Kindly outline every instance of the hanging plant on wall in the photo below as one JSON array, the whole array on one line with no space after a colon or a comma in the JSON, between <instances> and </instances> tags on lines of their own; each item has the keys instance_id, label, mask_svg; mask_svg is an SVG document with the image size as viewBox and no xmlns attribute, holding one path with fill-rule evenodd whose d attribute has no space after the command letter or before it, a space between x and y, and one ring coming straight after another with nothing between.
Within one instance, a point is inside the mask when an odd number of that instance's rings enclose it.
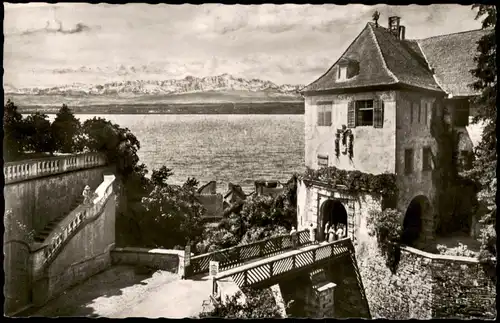
<instances>
[{"instance_id":1,"label":"hanging plant on wall","mask_svg":"<svg viewBox=\"0 0 500 323\"><path fill-rule=\"evenodd\" d=\"M346 125L342 125L342 129L337 129L337 134L335 134L339 136L339 138L341 134L342 136L341 140L343 148L342 153L343 155L347 155L349 152L349 158L353 159L352 158L353 154L353 135L351 129L347 129Z\"/></svg>"},{"instance_id":2,"label":"hanging plant on wall","mask_svg":"<svg viewBox=\"0 0 500 323\"><path fill-rule=\"evenodd\" d=\"M348 148L349 158L352 159L353 155L353 143L354 137L352 133L350 133L349 136L349 144Z\"/></svg>"},{"instance_id":3,"label":"hanging plant on wall","mask_svg":"<svg viewBox=\"0 0 500 323\"><path fill-rule=\"evenodd\" d=\"M315 170L307 168L305 172L301 177L303 180L318 181L334 186L341 185L346 186L347 190L353 193L358 193L361 191L365 191L375 195L380 195L389 198L397 196L396 175L387 173L377 175L365 173L358 171L349 171L337 168L333 166L329 166Z\"/></svg>"},{"instance_id":4,"label":"hanging plant on wall","mask_svg":"<svg viewBox=\"0 0 500 323\"><path fill-rule=\"evenodd\" d=\"M337 130L335 142L335 154L337 158L339 157L340 153L340 134L339 130Z\"/></svg>"}]
</instances>

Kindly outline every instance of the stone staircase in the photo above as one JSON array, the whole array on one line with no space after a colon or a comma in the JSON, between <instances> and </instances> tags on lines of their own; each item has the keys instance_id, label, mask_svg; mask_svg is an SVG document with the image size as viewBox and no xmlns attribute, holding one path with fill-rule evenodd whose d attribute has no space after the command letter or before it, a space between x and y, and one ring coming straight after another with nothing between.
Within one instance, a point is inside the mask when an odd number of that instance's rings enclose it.
<instances>
[{"instance_id":1,"label":"stone staircase","mask_svg":"<svg viewBox=\"0 0 500 323\"><path fill-rule=\"evenodd\" d=\"M83 196L79 196L74 200L69 209L69 211L65 212L63 212L57 217L48 223L41 231L37 232L34 238L34 242L40 243L44 242L46 238L47 238L57 225L59 223L72 211L76 209L79 205L83 203L84 198Z\"/></svg>"}]
</instances>

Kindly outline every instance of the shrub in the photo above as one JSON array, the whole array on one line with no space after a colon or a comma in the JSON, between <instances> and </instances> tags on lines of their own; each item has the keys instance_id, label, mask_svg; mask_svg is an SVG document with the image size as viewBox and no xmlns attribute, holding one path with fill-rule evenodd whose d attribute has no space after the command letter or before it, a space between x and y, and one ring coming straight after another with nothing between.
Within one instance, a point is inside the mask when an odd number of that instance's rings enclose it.
<instances>
[{"instance_id":1,"label":"shrub","mask_svg":"<svg viewBox=\"0 0 500 323\"><path fill-rule=\"evenodd\" d=\"M367 221L367 225L369 230L369 235L377 237L376 238L379 249L386 260L386 265L394 272L397 265L397 258L399 250L395 244L399 243L403 231L402 222L402 214L400 211L393 209L386 209L382 211L374 210L369 211L369 217Z\"/></svg>"},{"instance_id":2,"label":"shrub","mask_svg":"<svg viewBox=\"0 0 500 323\"><path fill-rule=\"evenodd\" d=\"M222 318L236 318L245 319L268 318L281 318L281 314L272 293L269 289L261 290L255 290L247 288L242 290L244 292L239 291L234 295L230 297L226 295L226 302L224 303L219 300L213 304L214 308L208 313L200 313L199 318L213 318L217 317ZM238 300L243 292L246 298L246 302L244 304L240 304Z\"/></svg>"}]
</instances>

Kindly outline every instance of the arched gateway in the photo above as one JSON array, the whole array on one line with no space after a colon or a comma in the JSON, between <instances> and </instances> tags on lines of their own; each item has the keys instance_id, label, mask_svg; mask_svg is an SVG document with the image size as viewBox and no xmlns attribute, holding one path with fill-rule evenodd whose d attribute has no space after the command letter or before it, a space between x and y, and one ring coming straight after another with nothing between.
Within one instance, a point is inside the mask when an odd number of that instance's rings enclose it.
<instances>
[{"instance_id":1,"label":"arched gateway","mask_svg":"<svg viewBox=\"0 0 500 323\"><path fill-rule=\"evenodd\" d=\"M403 229L402 242L407 245L414 247L418 247L420 243L424 240L423 234L425 226L432 214L432 210L430 202L426 196L421 195L412 199L409 205L405 214L403 225Z\"/></svg>"},{"instance_id":2,"label":"arched gateway","mask_svg":"<svg viewBox=\"0 0 500 323\"><path fill-rule=\"evenodd\" d=\"M344 224L347 233L347 212L343 204L338 200L329 199L322 204L321 209L321 215L319 220L318 227L319 232L318 233L320 238L323 239L324 237L324 229L327 221L331 227L332 224L336 226L339 224Z\"/></svg>"}]
</instances>

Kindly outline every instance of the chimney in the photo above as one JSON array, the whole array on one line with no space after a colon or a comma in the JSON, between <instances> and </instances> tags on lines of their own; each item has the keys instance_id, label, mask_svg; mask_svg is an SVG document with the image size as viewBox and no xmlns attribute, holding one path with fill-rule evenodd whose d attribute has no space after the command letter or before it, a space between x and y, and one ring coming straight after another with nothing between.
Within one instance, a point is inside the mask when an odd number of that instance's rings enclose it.
<instances>
[{"instance_id":1,"label":"chimney","mask_svg":"<svg viewBox=\"0 0 500 323\"><path fill-rule=\"evenodd\" d=\"M388 18L388 23L389 29L397 38L399 35L400 17L396 16L392 16Z\"/></svg>"},{"instance_id":2,"label":"chimney","mask_svg":"<svg viewBox=\"0 0 500 323\"><path fill-rule=\"evenodd\" d=\"M401 40L405 40L405 26L399 26L399 39Z\"/></svg>"}]
</instances>

